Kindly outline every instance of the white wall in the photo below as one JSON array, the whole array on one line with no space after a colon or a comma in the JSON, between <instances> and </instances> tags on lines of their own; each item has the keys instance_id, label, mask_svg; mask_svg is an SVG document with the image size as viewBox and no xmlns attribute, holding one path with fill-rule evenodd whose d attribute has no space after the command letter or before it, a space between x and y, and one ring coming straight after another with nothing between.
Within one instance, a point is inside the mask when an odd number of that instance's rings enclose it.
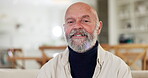
<instances>
[{"instance_id":1,"label":"white wall","mask_svg":"<svg viewBox=\"0 0 148 78\"><path fill-rule=\"evenodd\" d=\"M6 5L8 4L2 5L1 4L2 4L0 0L0 50L2 48L22 48L25 56L41 57L41 53L38 48L41 45L65 45L65 41L63 40L63 36L59 37L55 37L52 32L52 29L56 26L60 26L61 28L64 22L64 15L66 7L66 5L59 5L55 6L51 5L47 6L27 4L15 4L17 5L12 4ZM33 61L26 61L26 68L39 68L39 66L36 62L32 60ZM20 24L20 28L16 28L17 23L18 24ZM58 32L57 30L56 32Z\"/></svg>"},{"instance_id":2,"label":"white wall","mask_svg":"<svg viewBox=\"0 0 148 78\"><path fill-rule=\"evenodd\" d=\"M94 1L84 0L72 0L68 2L69 1L64 0L62 0L66 2L60 3L60 1L55 4L56 1L52 1L42 0L44 1L39 0L35 1L31 0L30 2L25 0L0 0L0 47L15 47L32 48L36 48L41 45L64 45L66 44L63 38L63 36L59 37L55 37L52 32L52 29L56 26L60 26L61 28L64 22L64 16L66 8L72 3L79 1L85 2L91 4L89 5L93 5L95 8L96 3L95 0ZM18 24L20 24L20 28L16 28L17 23Z\"/></svg>"},{"instance_id":3,"label":"white wall","mask_svg":"<svg viewBox=\"0 0 148 78\"><path fill-rule=\"evenodd\" d=\"M66 45L66 43L63 37L63 33L61 37L55 37L52 32L53 32L52 29L57 26L58 26L62 27L64 22L64 17L66 8L71 4L78 1L86 2L95 7L96 3L95 0L92 1L88 0L62 0L63 2L60 0L18 0L0 0L0 49L3 48L15 48L20 47L18 48L23 48L24 54L26 56L35 56L40 57L41 55L38 48L41 45ZM36 63L31 61L32 62L27 61L26 67L29 68L38 68L39 66L34 64ZM16 25L19 24L21 25L17 29ZM56 30L57 33L60 30ZM29 62L29 66L28 64Z\"/></svg>"},{"instance_id":4,"label":"white wall","mask_svg":"<svg viewBox=\"0 0 148 78\"><path fill-rule=\"evenodd\" d=\"M54 26L62 26L63 23L64 7L63 8L53 7L55 8L45 7L25 6L21 6L17 7L10 6L6 7L1 7L0 10L0 14L4 17L0 19L0 46L13 47L27 47L38 46L38 45L46 43L47 44L53 44L52 42L53 38L52 31L51 31ZM20 24L20 27L18 28L16 28L17 23L18 24Z\"/></svg>"},{"instance_id":5,"label":"white wall","mask_svg":"<svg viewBox=\"0 0 148 78\"><path fill-rule=\"evenodd\" d=\"M108 14L109 18L109 25L108 23L109 27L109 43L110 45L114 45L118 44L118 35L117 37L118 33L118 29L117 26L118 28L117 24L117 20L115 18L117 17L116 13L117 15L116 9L117 9L115 5L116 5L116 1L115 3L116 0L109 0L108 3L109 12L108 10L109 14L108 12L109 16Z\"/></svg>"}]
</instances>

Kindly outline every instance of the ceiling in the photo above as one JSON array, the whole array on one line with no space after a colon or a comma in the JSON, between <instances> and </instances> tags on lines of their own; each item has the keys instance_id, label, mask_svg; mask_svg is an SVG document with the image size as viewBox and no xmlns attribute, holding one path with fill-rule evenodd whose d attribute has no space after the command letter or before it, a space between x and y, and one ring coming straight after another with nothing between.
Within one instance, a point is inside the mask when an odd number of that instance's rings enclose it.
<instances>
[{"instance_id":1,"label":"ceiling","mask_svg":"<svg viewBox=\"0 0 148 78\"><path fill-rule=\"evenodd\" d=\"M74 2L80 1L85 2L91 4L93 4L97 1L93 0L0 0L0 6L4 6L2 7L7 6L7 7L10 6L62 6L60 5L64 6L62 5L68 5Z\"/></svg>"},{"instance_id":2,"label":"ceiling","mask_svg":"<svg viewBox=\"0 0 148 78\"><path fill-rule=\"evenodd\" d=\"M0 6L4 6L2 7L7 6L50 6L63 5L68 4L71 2L68 0L0 0Z\"/></svg>"}]
</instances>

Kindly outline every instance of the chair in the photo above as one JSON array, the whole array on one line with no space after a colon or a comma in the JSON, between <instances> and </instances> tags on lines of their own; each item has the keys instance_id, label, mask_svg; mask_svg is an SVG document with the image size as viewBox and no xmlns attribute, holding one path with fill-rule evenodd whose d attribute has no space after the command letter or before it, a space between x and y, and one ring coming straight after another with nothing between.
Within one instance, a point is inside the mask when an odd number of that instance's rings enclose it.
<instances>
[{"instance_id":1,"label":"chair","mask_svg":"<svg viewBox=\"0 0 148 78\"><path fill-rule=\"evenodd\" d=\"M143 69L144 71L146 68L146 52L147 50L146 45L142 44L121 44L119 45L118 45L114 47L115 49L115 54L123 59L132 69L139 70ZM140 65L136 63L140 62L139 61L140 60L142 64L142 67L138 66Z\"/></svg>"},{"instance_id":2,"label":"chair","mask_svg":"<svg viewBox=\"0 0 148 78\"><path fill-rule=\"evenodd\" d=\"M107 51L109 51L114 48L110 45L108 44L100 44L102 48L106 50Z\"/></svg>"},{"instance_id":3,"label":"chair","mask_svg":"<svg viewBox=\"0 0 148 78\"><path fill-rule=\"evenodd\" d=\"M147 51L145 55L145 56L142 61L142 67L143 65L142 69L144 70L148 70L148 61L147 57L148 57L147 55Z\"/></svg>"},{"instance_id":4,"label":"chair","mask_svg":"<svg viewBox=\"0 0 148 78\"><path fill-rule=\"evenodd\" d=\"M34 60L38 62L38 63L42 63L42 58L40 57L27 57L23 55L23 50L19 48L14 48L12 49L8 49L8 58L12 63L12 67L10 68L17 68L18 67L22 69L25 69L25 60ZM22 65L19 65L21 64L16 61L21 60L22 61Z\"/></svg>"},{"instance_id":5,"label":"chair","mask_svg":"<svg viewBox=\"0 0 148 78\"><path fill-rule=\"evenodd\" d=\"M60 50L64 51L62 50L66 49L66 46L40 46L39 49L42 53L42 58L43 60L42 65L43 65L49 60L53 58L53 56L48 56L46 52L46 50L52 50L52 53L54 49L54 52L58 50L62 51Z\"/></svg>"},{"instance_id":6,"label":"chair","mask_svg":"<svg viewBox=\"0 0 148 78\"><path fill-rule=\"evenodd\" d=\"M144 58L142 62L143 62L143 68L144 70L148 70L148 45L145 45L145 47L146 53Z\"/></svg>"},{"instance_id":7,"label":"chair","mask_svg":"<svg viewBox=\"0 0 148 78\"><path fill-rule=\"evenodd\" d=\"M23 69L24 69L24 64L25 66L24 60L22 60L22 65L18 64L16 60L13 58L18 57L23 57L23 54L22 49L18 48L14 48L16 49L8 49L8 58L11 62L12 64L12 68L16 68L17 66Z\"/></svg>"}]
</instances>

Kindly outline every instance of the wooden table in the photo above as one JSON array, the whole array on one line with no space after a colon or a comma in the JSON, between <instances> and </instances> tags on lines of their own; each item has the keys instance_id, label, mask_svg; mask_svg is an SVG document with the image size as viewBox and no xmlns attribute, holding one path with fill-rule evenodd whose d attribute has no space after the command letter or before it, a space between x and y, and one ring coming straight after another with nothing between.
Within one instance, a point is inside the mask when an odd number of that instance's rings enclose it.
<instances>
[{"instance_id":1,"label":"wooden table","mask_svg":"<svg viewBox=\"0 0 148 78\"><path fill-rule=\"evenodd\" d=\"M118 44L120 45L115 45L111 46L111 50L112 48L114 50L116 55L123 59L128 65L134 67L135 69L139 69L141 68L136 66L136 61L141 60L142 62L142 69L145 70L146 70L146 65L148 70L148 56L146 56L147 54L148 49L148 45L146 44ZM142 51L140 51L136 50L138 49ZM131 63L131 58L133 60ZM146 60L147 58L147 62L146 64ZM124 50L124 52L121 51ZM133 58L134 57L136 58Z\"/></svg>"},{"instance_id":2,"label":"wooden table","mask_svg":"<svg viewBox=\"0 0 148 78\"><path fill-rule=\"evenodd\" d=\"M44 64L49 60L53 58L53 57L48 56L46 52L44 51L47 50L65 50L67 46L63 45L65 46L40 46L39 49L41 51L42 55L43 59L42 57L43 61L42 59L42 66Z\"/></svg>"},{"instance_id":3,"label":"wooden table","mask_svg":"<svg viewBox=\"0 0 148 78\"><path fill-rule=\"evenodd\" d=\"M24 65L25 65L24 62L26 60L35 60L36 61L42 66L43 63L41 62L43 62L42 59L43 61L42 57L11 57L7 58L11 61L12 61L12 68L16 67L16 63L14 63L18 60L22 60L23 62L23 66L20 67L23 69L25 68Z\"/></svg>"}]
</instances>

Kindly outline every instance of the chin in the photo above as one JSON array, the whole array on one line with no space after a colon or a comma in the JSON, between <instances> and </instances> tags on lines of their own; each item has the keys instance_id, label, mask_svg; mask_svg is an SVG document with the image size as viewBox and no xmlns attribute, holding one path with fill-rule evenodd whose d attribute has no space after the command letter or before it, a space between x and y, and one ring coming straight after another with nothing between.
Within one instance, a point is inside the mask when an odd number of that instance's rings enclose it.
<instances>
[{"instance_id":1,"label":"chin","mask_svg":"<svg viewBox=\"0 0 148 78\"><path fill-rule=\"evenodd\" d=\"M80 43L74 42L69 44L71 48L75 51L79 53L83 53L87 51L93 47L92 42L88 42L84 41L86 42Z\"/></svg>"}]
</instances>

